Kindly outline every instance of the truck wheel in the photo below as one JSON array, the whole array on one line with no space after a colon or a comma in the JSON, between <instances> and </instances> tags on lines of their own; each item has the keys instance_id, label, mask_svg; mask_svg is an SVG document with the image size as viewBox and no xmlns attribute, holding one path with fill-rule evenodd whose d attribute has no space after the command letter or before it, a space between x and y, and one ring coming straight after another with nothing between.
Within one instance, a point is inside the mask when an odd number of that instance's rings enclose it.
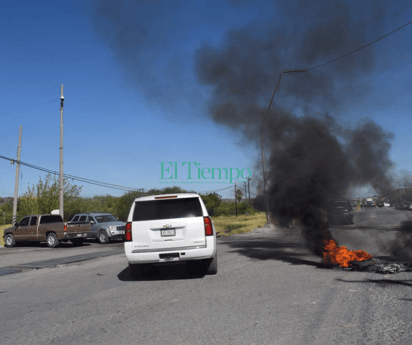
<instances>
[{"instance_id":1,"label":"truck wheel","mask_svg":"<svg viewBox=\"0 0 412 345\"><path fill-rule=\"evenodd\" d=\"M206 268L206 274L210 275L214 275L217 274L217 254L215 254L215 256L211 259L209 259L205 260Z\"/></svg>"},{"instance_id":2,"label":"truck wheel","mask_svg":"<svg viewBox=\"0 0 412 345\"><path fill-rule=\"evenodd\" d=\"M16 243L13 235L11 234L7 234L4 239L5 243L5 246L10 248L16 245Z\"/></svg>"},{"instance_id":3,"label":"truck wheel","mask_svg":"<svg viewBox=\"0 0 412 345\"><path fill-rule=\"evenodd\" d=\"M106 232L107 231L101 230L103 231L100 231L98 235L98 239L99 243L103 244L107 244L109 242L109 238Z\"/></svg>"},{"instance_id":4,"label":"truck wheel","mask_svg":"<svg viewBox=\"0 0 412 345\"><path fill-rule=\"evenodd\" d=\"M57 247L60 243L55 233L53 232L52 232L47 235L46 240L48 247L53 248Z\"/></svg>"}]
</instances>

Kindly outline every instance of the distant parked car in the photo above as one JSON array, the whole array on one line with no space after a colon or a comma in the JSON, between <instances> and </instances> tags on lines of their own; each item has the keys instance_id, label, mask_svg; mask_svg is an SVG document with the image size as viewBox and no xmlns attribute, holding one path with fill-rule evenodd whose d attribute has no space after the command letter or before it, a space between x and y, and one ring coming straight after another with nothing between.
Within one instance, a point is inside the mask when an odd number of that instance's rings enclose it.
<instances>
[{"instance_id":1,"label":"distant parked car","mask_svg":"<svg viewBox=\"0 0 412 345\"><path fill-rule=\"evenodd\" d=\"M124 238L125 226L126 223L120 221L115 217L111 214L107 213L86 213L82 214L75 214L67 224L68 229L73 228L83 228L87 233L87 238L94 238L98 240L101 244L105 244L112 240L121 240Z\"/></svg>"},{"instance_id":2,"label":"distant parked car","mask_svg":"<svg viewBox=\"0 0 412 345\"><path fill-rule=\"evenodd\" d=\"M400 202L402 203L398 203L395 207L396 209L401 210L408 210L412 209L412 204L409 202Z\"/></svg>"},{"instance_id":3,"label":"distant parked car","mask_svg":"<svg viewBox=\"0 0 412 345\"><path fill-rule=\"evenodd\" d=\"M349 201L345 199L336 199L329 201L327 208L327 219L329 223L334 224L340 223L349 224L353 224L353 210L351 205Z\"/></svg>"},{"instance_id":4,"label":"distant parked car","mask_svg":"<svg viewBox=\"0 0 412 345\"><path fill-rule=\"evenodd\" d=\"M383 202L383 206L388 207L392 206L391 205L388 201L384 201L386 202Z\"/></svg>"}]
</instances>

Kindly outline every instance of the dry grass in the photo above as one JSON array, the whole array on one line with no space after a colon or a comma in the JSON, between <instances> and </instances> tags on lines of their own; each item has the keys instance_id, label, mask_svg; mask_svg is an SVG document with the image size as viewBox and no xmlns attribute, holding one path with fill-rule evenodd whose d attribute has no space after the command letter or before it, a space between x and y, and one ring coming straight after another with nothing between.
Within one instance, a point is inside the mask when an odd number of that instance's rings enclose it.
<instances>
[{"instance_id":1,"label":"dry grass","mask_svg":"<svg viewBox=\"0 0 412 345\"><path fill-rule=\"evenodd\" d=\"M251 231L258 227L263 227L266 223L266 214L263 212L259 212L252 215L241 215L237 217L235 216L227 216L211 217L213 221L217 234L223 236L227 236L233 234L237 234L246 233Z\"/></svg>"},{"instance_id":2,"label":"dry grass","mask_svg":"<svg viewBox=\"0 0 412 345\"><path fill-rule=\"evenodd\" d=\"M4 246L5 242L4 244L3 234L4 236L4 230L7 228L13 226L10 224L6 225L0 225L0 245Z\"/></svg>"}]
</instances>

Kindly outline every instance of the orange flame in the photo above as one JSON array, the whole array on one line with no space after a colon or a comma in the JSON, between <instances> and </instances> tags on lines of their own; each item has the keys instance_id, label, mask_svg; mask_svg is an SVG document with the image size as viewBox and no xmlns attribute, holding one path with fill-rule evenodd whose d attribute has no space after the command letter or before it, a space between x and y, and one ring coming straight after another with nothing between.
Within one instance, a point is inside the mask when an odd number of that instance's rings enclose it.
<instances>
[{"instance_id":1,"label":"orange flame","mask_svg":"<svg viewBox=\"0 0 412 345\"><path fill-rule=\"evenodd\" d=\"M352 261L361 261L368 260L372 258L372 256L363 250L353 251L348 250L345 246L338 247L336 242L333 240L324 240L325 245L323 254L324 262L327 263L339 264L341 268L342 267L349 267L349 263Z\"/></svg>"}]
</instances>

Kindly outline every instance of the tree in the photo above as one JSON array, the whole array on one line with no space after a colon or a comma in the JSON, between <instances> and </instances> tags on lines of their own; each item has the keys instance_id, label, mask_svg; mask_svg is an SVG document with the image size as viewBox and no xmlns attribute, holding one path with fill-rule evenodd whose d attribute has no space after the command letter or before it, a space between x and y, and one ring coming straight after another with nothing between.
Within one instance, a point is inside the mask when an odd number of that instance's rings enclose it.
<instances>
[{"instance_id":1,"label":"tree","mask_svg":"<svg viewBox=\"0 0 412 345\"><path fill-rule=\"evenodd\" d=\"M236 192L236 193L235 197L238 202L240 202L242 200L243 196L243 191L241 189L237 189Z\"/></svg>"},{"instance_id":2,"label":"tree","mask_svg":"<svg viewBox=\"0 0 412 345\"><path fill-rule=\"evenodd\" d=\"M0 206L0 212L1 212L0 216L3 217L2 224L11 224L12 222L13 208L12 201L10 201L5 203Z\"/></svg>"},{"instance_id":3,"label":"tree","mask_svg":"<svg viewBox=\"0 0 412 345\"><path fill-rule=\"evenodd\" d=\"M59 181L55 176L48 174L43 181L40 176L39 182L36 186L32 185L32 187L28 186L28 191L20 198L19 207L19 215L42 214L48 214L55 209L59 209ZM70 209L73 203L79 198L82 187L71 184L68 179L64 179L64 204L65 210Z\"/></svg>"},{"instance_id":4,"label":"tree","mask_svg":"<svg viewBox=\"0 0 412 345\"><path fill-rule=\"evenodd\" d=\"M214 210L220 205L222 201L222 197L218 194L214 192L213 193L209 193L204 195L200 194L201 197L205 205L208 210Z\"/></svg>"},{"instance_id":5,"label":"tree","mask_svg":"<svg viewBox=\"0 0 412 345\"><path fill-rule=\"evenodd\" d=\"M184 193L188 193L188 191L184 190L177 186L171 187L166 187L162 189L151 189L147 192L132 191L125 194L122 197L118 198L114 207L115 213L119 220L127 221L128 216L133 202L136 198L144 196L156 195L167 194Z\"/></svg>"},{"instance_id":6,"label":"tree","mask_svg":"<svg viewBox=\"0 0 412 345\"><path fill-rule=\"evenodd\" d=\"M131 206L132 206L133 202L136 198L144 196L145 194L141 192L136 191L132 191L125 194L117 199L114 207L115 213L119 220L123 221L127 221L127 218L129 214Z\"/></svg>"}]
</instances>

